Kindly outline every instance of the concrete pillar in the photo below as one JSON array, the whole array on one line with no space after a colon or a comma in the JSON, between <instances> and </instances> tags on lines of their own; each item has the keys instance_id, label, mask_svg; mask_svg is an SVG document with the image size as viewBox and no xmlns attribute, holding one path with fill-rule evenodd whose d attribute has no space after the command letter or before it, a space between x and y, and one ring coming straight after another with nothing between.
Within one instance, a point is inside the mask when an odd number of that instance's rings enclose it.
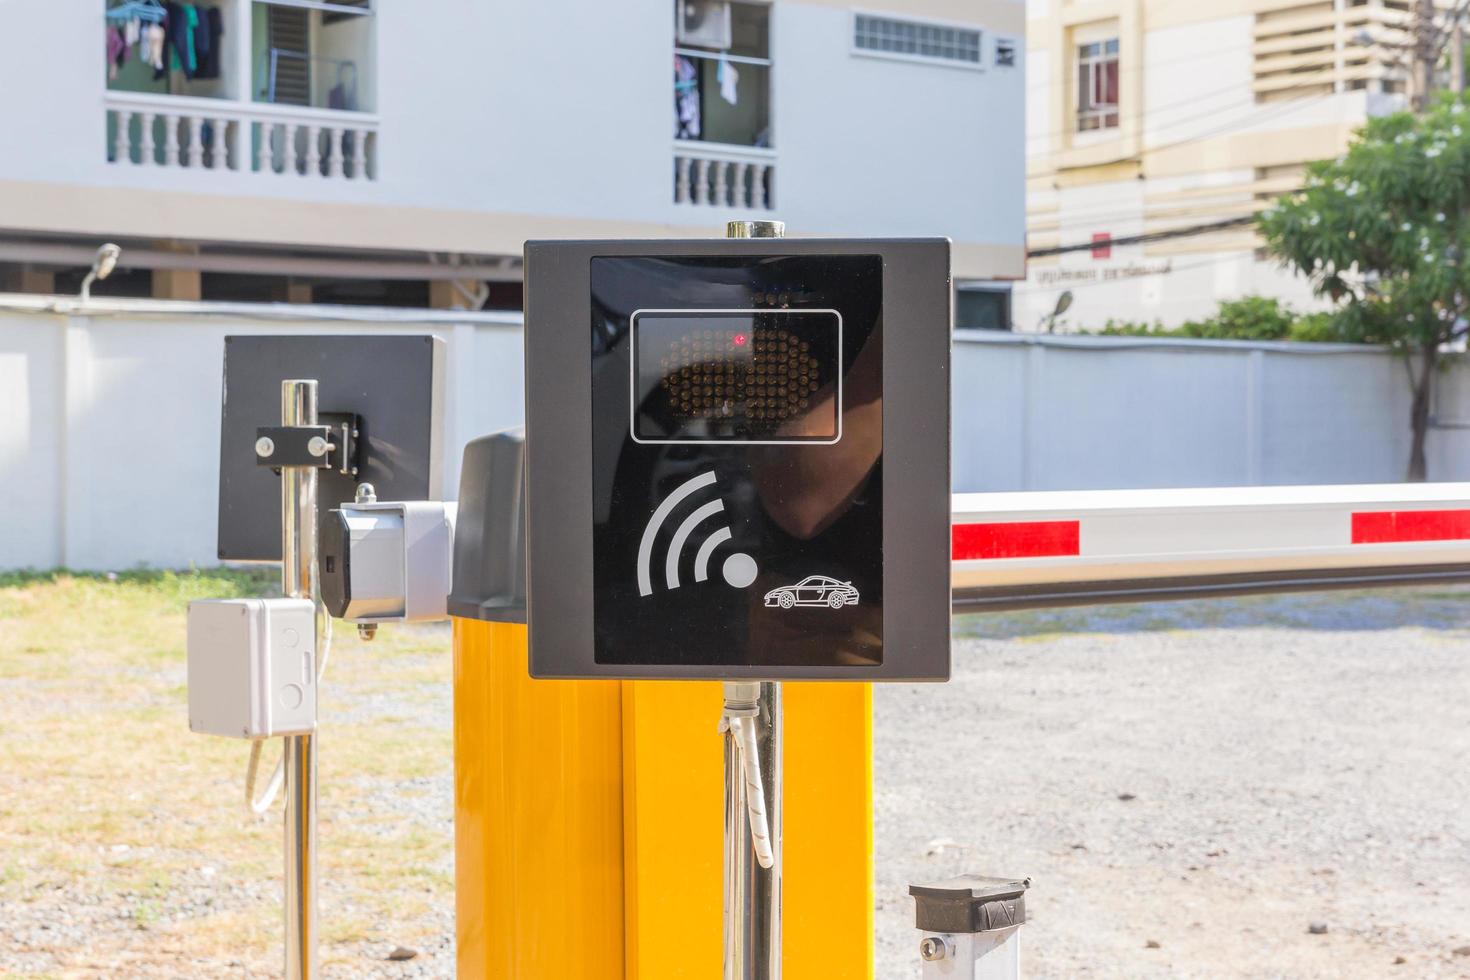
<instances>
[{"instance_id":1,"label":"concrete pillar","mask_svg":"<svg viewBox=\"0 0 1470 980\"><path fill-rule=\"evenodd\" d=\"M202 299L202 273L196 269L155 269L152 274L152 297L156 299L168 299L188 301L198 301ZM159 249L181 255L198 255L198 246L171 241L160 241L153 244Z\"/></svg>"},{"instance_id":2,"label":"concrete pillar","mask_svg":"<svg viewBox=\"0 0 1470 980\"><path fill-rule=\"evenodd\" d=\"M202 273L198 270L154 270L152 276L152 298L194 301L202 300Z\"/></svg>"},{"instance_id":3,"label":"concrete pillar","mask_svg":"<svg viewBox=\"0 0 1470 980\"><path fill-rule=\"evenodd\" d=\"M285 303L309 305L313 302L313 288L310 283L288 278L285 288Z\"/></svg>"},{"instance_id":4,"label":"concrete pillar","mask_svg":"<svg viewBox=\"0 0 1470 980\"><path fill-rule=\"evenodd\" d=\"M463 299L455 288L453 282L449 280L430 280L429 285L429 306L433 309L459 309L464 307Z\"/></svg>"}]
</instances>

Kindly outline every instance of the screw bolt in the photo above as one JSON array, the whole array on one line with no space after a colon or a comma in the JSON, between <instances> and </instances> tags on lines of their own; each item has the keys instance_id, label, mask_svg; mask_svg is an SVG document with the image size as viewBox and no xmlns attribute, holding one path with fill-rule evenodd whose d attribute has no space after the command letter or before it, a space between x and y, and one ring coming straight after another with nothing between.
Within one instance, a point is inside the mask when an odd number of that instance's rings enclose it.
<instances>
[{"instance_id":1,"label":"screw bolt","mask_svg":"<svg viewBox=\"0 0 1470 980\"><path fill-rule=\"evenodd\" d=\"M329 444L325 438L318 436L314 436L308 441L307 448L310 454L315 457L320 457L325 456L329 448Z\"/></svg>"},{"instance_id":2,"label":"screw bolt","mask_svg":"<svg viewBox=\"0 0 1470 980\"><path fill-rule=\"evenodd\" d=\"M265 458L269 458L274 454L275 448L273 440L268 437L260 437L255 444L255 451L258 457Z\"/></svg>"},{"instance_id":3,"label":"screw bolt","mask_svg":"<svg viewBox=\"0 0 1470 980\"><path fill-rule=\"evenodd\" d=\"M921 959L926 962L932 962L944 960L953 952L953 945L947 938L931 936L922 939L919 948Z\"/></svg>"}]
</instances>

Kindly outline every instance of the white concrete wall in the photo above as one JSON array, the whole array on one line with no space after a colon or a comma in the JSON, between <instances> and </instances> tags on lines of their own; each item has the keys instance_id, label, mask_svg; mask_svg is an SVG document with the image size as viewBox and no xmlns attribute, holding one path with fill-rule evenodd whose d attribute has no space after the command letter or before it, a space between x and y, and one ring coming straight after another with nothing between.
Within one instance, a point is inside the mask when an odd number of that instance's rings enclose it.
<instances>
[{"instance_id":1,"label":"white concrete wall","mask_svg":"<svg viewBox=\"0 0 1470 980\"><path fill-rule=\"evenodd\" d=\"M166 312L169 304L133 304L139 312L87 318L0 311L0 569L64 566L81 569L120 569L142 564L166 567L215 564L223 338L230 334L289 333L434 333L448 344L444 482L448 497L456 495L463 444L475 436L520 424L523 413L522 354L518 318L485 314L425 314L418 320L389 321L395 311L335 310L323 307L278 309L217 305L210 314Z\"/></svg>"},{"instance_id":2,"label":"white concrete wall","mask_svg":"<svg viewBox=\"0 0 1470 980\"><path fill-rule=\"evenodd\" d=\"M1408 382L1400 358L1379 349L1332 345L1019 336L965 330L955 345L954 484L957 491L996 491L1398 482L1404 478L1410 447ZM1430 480L1470 480L1470 428L1431 431L1429 445ZM1442 375L1438 414L1445 421L1470 422L1470 365L1460 361Z\"/></svg>"},{"instance_id":3,"label":"white concrete wall","mask_svg":"<svg viewBox=\"0 0 1470 980\"><path fill-rule=\"evenodd\" d=\"M445 495L455 496L463 444L476 436L521 424L524 399L520 326L514 318L487 314L423 314L420 319L390 322L396 311L120 303L123 312L88 318L22 311L15 300L0 310L0 569L66 567L94 569L215 564L220 387L224 335L248 333L435 333L448 343ZM1068 489L1397 481L1408 457L1408 395L1400 361L1381 351L1305 345L1016 337L964 332L955 345L954 484L959 491ZM1470 480L1470 428L1435 431L1431 436L1431 479ZM1461 364L1446 373L1438 411L1443 419L1470 423L1470 370Z\"/></svg>"}]
</instances>

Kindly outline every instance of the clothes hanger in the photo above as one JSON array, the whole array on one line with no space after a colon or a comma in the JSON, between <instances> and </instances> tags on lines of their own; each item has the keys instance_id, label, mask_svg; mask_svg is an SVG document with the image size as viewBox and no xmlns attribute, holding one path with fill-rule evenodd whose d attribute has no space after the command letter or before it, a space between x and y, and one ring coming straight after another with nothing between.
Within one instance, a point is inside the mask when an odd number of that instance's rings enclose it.
<instances>
[{"instance_id":1,"label":"clothes hanger","mask_svg":"<svg viewBox=\"0 0 1470 980\"><path fill-rule=\"evenodd\" d=\"M158 0L127 0L127 2L107 10L105 15L107 19L123 20L138 19L156 23L166 19L166 10Z\"/></svg>"}]
</instances>

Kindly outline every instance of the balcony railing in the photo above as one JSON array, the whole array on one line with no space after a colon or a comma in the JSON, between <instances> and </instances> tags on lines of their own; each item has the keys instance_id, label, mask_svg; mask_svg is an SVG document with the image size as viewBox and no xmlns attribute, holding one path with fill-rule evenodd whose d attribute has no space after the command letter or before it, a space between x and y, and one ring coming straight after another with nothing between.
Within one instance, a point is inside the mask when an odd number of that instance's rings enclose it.
<instances>
[{"instance_id":1,"label":"balcony railing","mask_svg":"<svg viewBox=\"0 0 1470 980\"><path fill-rule=\"evenodd\" d=\"M676 204L769 211L774 208L775 151L769 149L690 141L676 141L674 145L674 200Z\"/></svg>"},{"instance_id":2,"label":"balcony railing","mask_svg":"<svg viewBox=\"0 0 1470 980\"><path fill-rule=\"evenodd\" d=\"M108 159L112 164L292 175L333 180L376 180L378 119L373 114L266 104L247 104L210 99L108 92L105 102L108 132Z\"/></svg>"}]
</instances>

